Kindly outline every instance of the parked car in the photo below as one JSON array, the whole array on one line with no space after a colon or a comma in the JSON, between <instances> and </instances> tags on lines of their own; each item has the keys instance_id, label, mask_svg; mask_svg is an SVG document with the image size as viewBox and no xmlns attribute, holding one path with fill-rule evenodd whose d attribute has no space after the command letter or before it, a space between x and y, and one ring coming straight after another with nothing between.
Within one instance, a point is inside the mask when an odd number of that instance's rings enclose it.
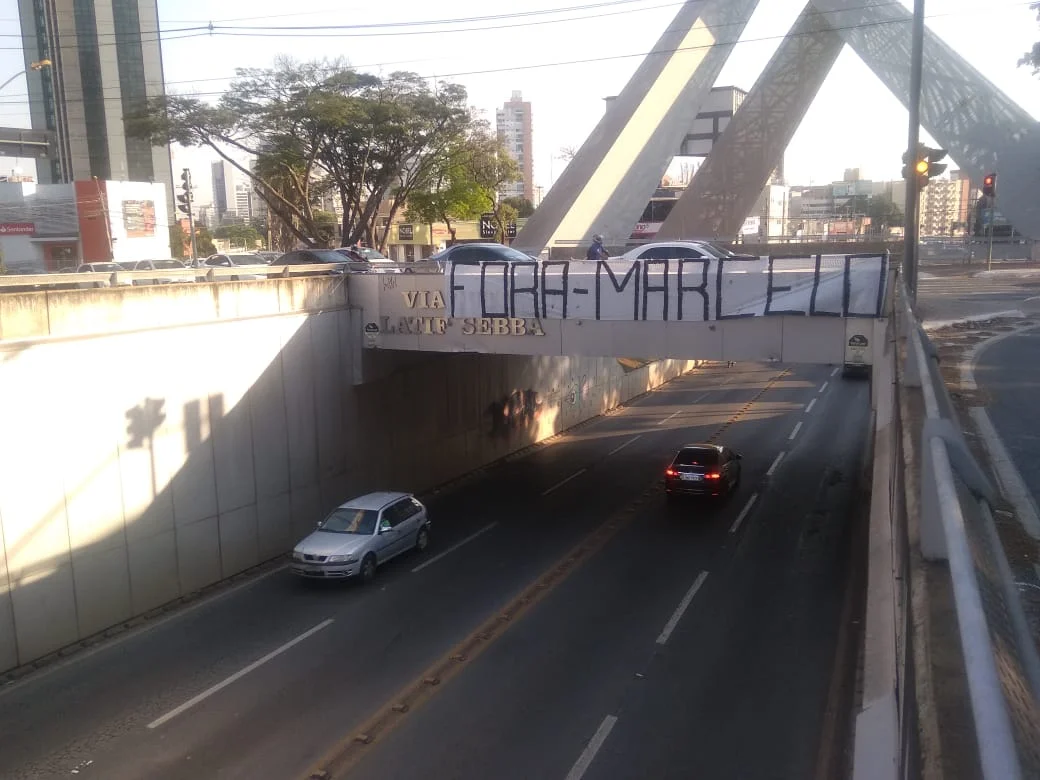
<instances>
[{"instance_id":1,"label":"parked car","mask_svg":"<svg viewBox=\"0 0 1040 780\"><path fill-rule=\"evenodd\" d=\"M186 270L187 266L182 261L174 259L161 259L157 260L142 260L134 264L133 271L147 271L158 274L165 270ZM136 285L149 285L191 282L195 280L191 277L186 275L175 275L165 276L157 275L149 278L136 278L131 281Z\"/></svg>"},{"instance_id":2,"label":"parked car","mask_svg":"<svg viewBox=\"0 0 1040 780\"><path fill-rule=\"evenodd\" d=\"M386 273L395 273L410 272L411 270L402 267L376 250L365 247L343 247L333 250L349 260L348 270L357 273L379 272Z\"/></svg>"},{"instance_id":3,"label":"parked car","mask_svg":"<svg viewBox=\"0 0 1040 780\"><path fill-rule=\"evenodd\" d=\"M268 265L255 253L221 253L213 255L198 263L197 267L202 270L213 268L239 268L262 267ZM262 279L268 278L266 273L246 273L217 277L218 280L229 280L236 281Z\"/></svg>"},{"instance_id":4,"label":"parked car","mask_svg":"<svg viewBox=\"0 0 1040 780\"><path fill-rule=\"evenodd\" d=\"M284 253L272 251L259 251L255 253L264 263L270 265Z\"/></svg>"},{"instance_id":5,"label":"parked car","mask_svg":"<svg viewBox=\"0 0 1040 780\"><path fill-rule=\"evenodd\" d=\"M456 244L430 256L429 261L438 263L479 262L534 262L536 258L502 244L490 243L478 243Z\"/></svg>"},{"instance_id":6,"label":"parked car","mask_svg":"<svg viewBox=\"0 0 1040 780\"><path fill-rule=\"evenodd\" d=\"M127 276L118 276L119 272L124 271L123 267L115 262L94 262L81 264L76 270L77 273L95 273L118 274L114 277L116 286L129 286L133 283ZM104 288L113 286L111 278L109 279L87 282L78 282L76 286L81 289Z\"/></svg>"},{"instance_id":7,"label":"parked car","mask_svg":"<svg viewBox=\"0 0 1040 780\"><path fill-rule=\"evenodd\" d=\"M297 250L284 254L272 263L272 267L285 266L325 265L335 264L338 269L302 273L293 275L332 275L343 274L350 262L340 253L334 250L322 249L306 249L304 250Z\"/></svg>"},{"instance_id":8,"label":"parked car","mask_svg":"<svg viewBox=\"0 0 1040 780\"><path fill-rule=\"evenodd\" d=\"M424 551L428 546L430 523L426 507L411 494L399 492L375 492L351 500L340 506L318 524L317 529L296 545L292 554L291 571L301 577L317 579L343 579L356 578L364 584L374 579L377 567L410 550Z\"/></svg>"},{"instance_id":9,"label":"parked car","mask_svg":"<svg viewBox=\"0 0 1040 780\"><path fill-rule=\"evenodd\" d=\"M724 446L707 443L688 444L680 449L665 472L665 491L669 500L682 495L713 496L725 496L732 492L740 482L742 456Z\"/></svg>"}]
</instances>

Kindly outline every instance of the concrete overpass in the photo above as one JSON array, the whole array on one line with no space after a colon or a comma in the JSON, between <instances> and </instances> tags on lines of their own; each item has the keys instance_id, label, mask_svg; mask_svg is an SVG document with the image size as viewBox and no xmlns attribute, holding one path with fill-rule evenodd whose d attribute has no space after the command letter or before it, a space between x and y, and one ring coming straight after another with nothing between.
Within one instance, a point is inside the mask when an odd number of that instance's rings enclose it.
<instances>
[{"instance_id":1,"label":"concrete overpass","mask_svg":"<svg viewBox=\"0 0 1040 780\"><path fill-rule=\"evenodd\" d=\"M873 362L874 332L883 332L892 270L887 253L855 255L765 257L755 261L663 260L451 264L440 273L352 277L352 300L361 308L366 349L432 352L476 352L494 354L658 358L805 363Z\"/></svg>"}]
</instances>

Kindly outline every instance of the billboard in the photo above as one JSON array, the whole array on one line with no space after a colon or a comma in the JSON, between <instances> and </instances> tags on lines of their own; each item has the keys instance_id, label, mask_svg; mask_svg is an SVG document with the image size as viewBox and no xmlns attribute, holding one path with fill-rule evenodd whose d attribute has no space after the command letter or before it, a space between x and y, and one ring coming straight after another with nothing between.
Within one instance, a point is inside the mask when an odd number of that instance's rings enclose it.
<instances>
[{"instance_id":1,"label":"billboard","mask_svg":"<svg viewBox=\"0 0 1040 780\"><path fill-rule=\"evenodd\" d=\"M122 200L123 220L127 238L141 238L154 236L156 227L156 217L154 201L150 200Z\"/></svg>"}]
</instances>

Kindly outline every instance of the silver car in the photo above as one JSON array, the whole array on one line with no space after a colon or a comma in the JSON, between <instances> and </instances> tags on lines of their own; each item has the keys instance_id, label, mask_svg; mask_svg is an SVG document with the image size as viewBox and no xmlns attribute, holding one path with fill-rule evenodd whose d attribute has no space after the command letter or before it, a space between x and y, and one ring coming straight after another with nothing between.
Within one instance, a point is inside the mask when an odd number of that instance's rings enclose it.
<instances>
[{"instance_id":1,"label":"silver car","mask_svg":"<svg viewBox=\"0 0 1040 780\"><path fill-rule=\"evenodd\" d=\"M295 546L292 556L291 571L301 577L327 579L343 579L355 577L365 584L372 580L378 566L409 550L425 550L429 542L429 521L426 507L410 494L397 492L375 492L356 498L340 506L318 525L318 529Z\"/></svg>"}]
</instances>

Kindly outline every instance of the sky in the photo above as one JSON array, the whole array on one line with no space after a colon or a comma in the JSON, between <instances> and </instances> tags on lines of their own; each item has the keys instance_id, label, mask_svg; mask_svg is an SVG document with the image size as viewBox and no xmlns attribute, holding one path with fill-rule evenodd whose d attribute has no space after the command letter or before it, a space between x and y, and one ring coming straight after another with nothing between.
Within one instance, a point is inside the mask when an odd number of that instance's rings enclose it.
<instances>
[{"instance_id":1,"label":"sky","mask_svg":"<svg viewBox=\"0 0 1040 780\"><path fill-rule=\"evenodd\" d=\"M560 149L580 146L604 113L604 97L618 94L679 9L679 0L525 0L523 12L507 11L510 6L469 0L442 0L435 4L418 0L397 0L386 4L346 0L158 0L167 91L213 99L228 86L237 68L268 67L281 55L300 60L343 58L357 69L376 73L405 70L466 85L472 105L493 123L495 110L517 89L533 104L535 183L547 189L564 168ZM795 136L785 158L788 183L809 184L840 180L846 168L860 168L863 178L899 179L906 139L907 112L850 49L845 49ZM926 0L927 25L1034 117L1040 117L1040 79L1016 63L1040 36L1040 26L1025 0ZM716 84L750 89L803 6L802 0L762 0ZM0 80L24 69L15 0L0 0ZM17 78L1 90L0 126L29 127L25 79ZM193 170L199 204L209 201L209 151L174 149L174 171L187 166ZM207 31L210 23L240 28L222 33ZM511 14L507 20L467 21L499 14ZM604 57L612 59L580 65L572 61ZM416 22L461 20L417 27Z\"/></svg>"}]
</instances>

